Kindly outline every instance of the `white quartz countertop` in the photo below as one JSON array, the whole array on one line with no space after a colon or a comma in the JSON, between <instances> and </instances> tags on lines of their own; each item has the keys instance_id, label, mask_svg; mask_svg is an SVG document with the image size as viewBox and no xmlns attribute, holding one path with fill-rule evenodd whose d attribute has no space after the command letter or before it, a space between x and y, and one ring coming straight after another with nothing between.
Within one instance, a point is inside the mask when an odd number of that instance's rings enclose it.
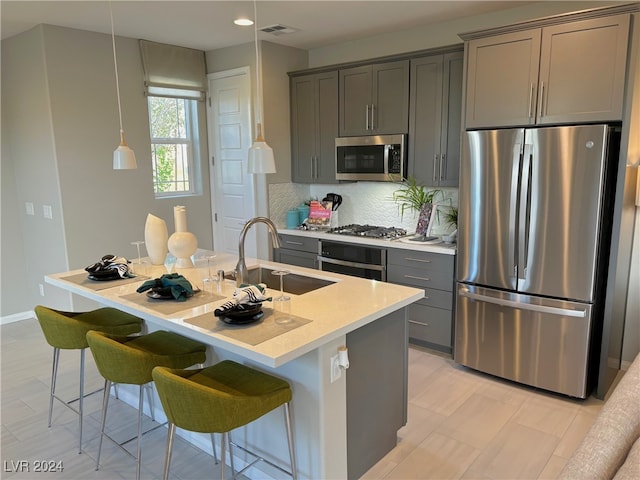
<instances>
[{"instance_id":1,"label":"white quartz countertop","mask_svg":"<svg viewBox=\"0 0 640 480\"><path fill-rule=\"evenodd\" d=\"M45 281L72 293L91 299L103 305L114 307L138 316L160 327L180 333L216 347L222 348L270 367L278 367L381 317L423 298L425 292L420 289L277 263L247 259L247 267L258 264L307 276L331 280L335 283L301 295L291 295L291 313L312 321L306 324L258 344L251 345L191 324L186 320L206 314L215 319L213 311L234 293L235 282L228 280L224 282L221 294L223 298L203 305L191 307L185 302L185 309L174 314L165 315L122 297L136 293L136 289L148 278L156 278L167 272L165 267L148 265L139 269L140 273L147 276L139 281L98 290L69 281L70 276L86 273L82 270L46 275ZM201 259L194 268L178 269L193 285L202 288L207 269L206 261ZM233 270L238 257L228 254L218 254L210 267L214 272L219 269ZM280 291L267 289L268 296L276 296ZM242 328L260 328L260 323L256 323ZM266 302L265 306L271 306L271 302Z\"/></svg>"},{"instance_id":2,"label":"white quartz countertop","mask_svg":"<svg viewBox=\"0 0 640 480\"><path fill-rule=\"evenodd\" d=\"M306 230L278 228L279 234L296 236L347 243L351 243L378 247L403 249L452 255L456 254L456 244L446 244L441 241L427 242L421 242L411 241L410 236L392 240L371 238L372 237L343 235L328 233L317 230Z\"/></svg>"}]
</instances>

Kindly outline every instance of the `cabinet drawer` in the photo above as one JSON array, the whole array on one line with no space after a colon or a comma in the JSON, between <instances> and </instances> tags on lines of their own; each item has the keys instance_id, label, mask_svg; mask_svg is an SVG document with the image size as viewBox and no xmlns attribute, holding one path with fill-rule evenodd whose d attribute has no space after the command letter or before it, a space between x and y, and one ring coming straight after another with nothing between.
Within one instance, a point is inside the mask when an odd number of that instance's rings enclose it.
<instances>
[{"instance_id":1,"label":"cabinet drawer","mask_svg":"<svg viewBox=\"0 0 640 480\"><path fill-rule=\"evenodd\" d=\"M452 311L443 309L426 306L420 303L413 303L408 308L409 334L410 338L445 347L451 350L452 342Z\"/></svg>"},{"instance_id":2,"label":"cabinet drawer","mask_svg":"<svg viewBox=\"0 0 640 480\"><path fill-rule=\"evenodd\" d=\"M317 269L317 254L288 249L281 248L279 249L274 249L274 260L279 263L299 266L308 268Z\"/></svg>"},{"instance_id":3,"label":"cabinet drawer","mask_svg":"<svg viewBox=\"0 0 640 480\"><path fill-rule=\"evenodd\" d=\"M453 291L453 264L447 265L430 266L433 264L425 264L425 266L413 267L401 267L389 265L387 269L387 281L393 283L398 283L411 286L449 291Z\"/></svg>"},{"instance_id":4,"label":"cabinet drawer","mask_svg":"<svg viewBox=\"0 0 640 480\"><path fill-rule=\"evenodd\" d=\"M430 252L422 252L413 250L395 249L388 249L387 258L388 265L394 265L412 267L416 267L419 265L423 265L429 269L433 268L442 271L449 269L453 273L454 255L441 254Z\"/></svg>"},{"instance_id":5,"label":"cabinet drawer","mask_svg":"<svg viewBox=\"0 0 640 480\"><path fill-rule=\"evenodd\" d=\"M418 304L422 304L424 305L438 308L451 310L453 307L453 295L452 291L448 291L432 289L425 289L425 297L418 302Z\"/></svg>"},{"instance_id":6,"label":"cabinet drawer","mask_svg":"<svg viewBox=\"0 0 640 480\"><path fill-rule=\"evenodd\" d=\"M318 253L318 239L299 236L291 235L280 234L279 236L281 243L281 248L286 249L294 250L303 251L316 254Z\"/></svg>"}]
</instances>

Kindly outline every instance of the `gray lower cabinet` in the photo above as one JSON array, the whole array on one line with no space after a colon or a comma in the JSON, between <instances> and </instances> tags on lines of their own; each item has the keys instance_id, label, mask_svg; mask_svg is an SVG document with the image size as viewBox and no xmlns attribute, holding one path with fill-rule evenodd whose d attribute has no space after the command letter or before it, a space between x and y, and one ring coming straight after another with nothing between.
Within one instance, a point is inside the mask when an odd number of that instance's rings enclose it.
<instances>
[{"instance_id":1,"label":"gray lower cabinet","mask_svg":"<svg viewBox=\"0 0 640 480\"><path fill-rule=\"evenodd\" d=\"M338 135L338 71L330 71L321 73L292 77L290 81L291 108L292 152L292 181L302 183L337 183L335 176L335 139Z\"/></svg>"},{"instance_id":2,"label":"gray lower cabinet","mask_svg":"<svg viewBox=\"0 0 640 480\"><path fill-rule=\"evenodd\" d=\"M408 156L409 171L422 185L435 187L444 186L457 186L459 172L461 125L463 67L463 51L428 56L411 60L411 79Z\"/></svg>"},{"instance_id":3,"label":"gray lower cabinet","mask_svg":"<svg viewBox=\"0 0 640 480\"><path fill-rule=\"evenodd\" d=\"M274 248L273 253L274 261L276 262L299 266L308 268L317 269L318 265L317 257L318 255L318 240L315 238L310 238L293 235L279 234L281 244L281 248Z\"/></svg>"},{"instance_id":4,"label":"gray lower cabinet","mask_svg":"<svg viewBox=\"0 0 640 480\"><path fill-rule=\"evenodd\" d=\"M409 341L421 345L448 353L452 353L453 324L453 296L455 256L443 254L400 249L388 249L387 254L387 281L425 289L425 297L419 301L411 304L408 308Z\"/></svg>"}]
</instances>

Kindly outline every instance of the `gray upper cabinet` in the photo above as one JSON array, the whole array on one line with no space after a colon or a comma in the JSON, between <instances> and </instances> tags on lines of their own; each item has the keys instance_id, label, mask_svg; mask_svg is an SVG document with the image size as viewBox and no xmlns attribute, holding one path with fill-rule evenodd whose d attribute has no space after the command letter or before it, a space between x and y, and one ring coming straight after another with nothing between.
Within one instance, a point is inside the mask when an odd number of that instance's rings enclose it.
<instances>
[{"instance_id":1,"label":"gray upper cabinet","mask_svg":"<svg viewBox=\"0 0 640 480\"><path fill-rule=\"evenodd\" d=\"M565 23L470 40L468 46L465 123L467 129L492 127L555 124L621 120L630 15L624 14Z\"/></svg>"},{"instance_id":2,"label":"gray upper cabinet","mask_svg":"<svg viewBox=\"0 0 640 480\"><path fill-rule=\"evenodd\" d=\"M408 133L409 85L409 60L399 61L341 69L339 73L340 83L340 136L351 136Z\"/></svg>"},{"instance_id":3,"label":"gray upper cabinet","mask_svg":"<svg viewBox=\"0 0 640 480\"><path fill-rule=\"evenodd\" d=\"M428 186L458 186L461 127L463 64L463 51L445 54L428 56L411 60L411 81L408 158L409 158L409 172L422 184Z\"/></svg>"},{"instance_id":4,"label":"gray upper cabinet","mask_svg":"<svg viewBox=\"0 0 640 480\"><path fill-rule=\"evenodd\" d=\"M302 183L337 183L335 176L335 139L338 135L338 71L324 72L291 78L291 113L292 135L292 181Z\"/></svg>"}]
</instances>

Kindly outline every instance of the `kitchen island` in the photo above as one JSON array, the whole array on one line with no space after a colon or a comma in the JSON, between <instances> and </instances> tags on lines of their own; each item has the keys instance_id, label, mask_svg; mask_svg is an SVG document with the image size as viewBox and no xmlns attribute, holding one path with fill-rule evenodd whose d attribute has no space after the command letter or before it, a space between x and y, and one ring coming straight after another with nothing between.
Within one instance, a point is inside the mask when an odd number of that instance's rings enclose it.
<instances>
[{"instance_id":1,"label":"kitchen island","mask_svg":"<svg viewBox=\"0 0 640 480\"><path fill-rule=\"evenodd\" d=\"M106 285L87 281L83 270L48 275L46 282L106 306L114 307L143 318L149 331L160 329L170 330L208 344L208 363L212 364L224 359L232 359L284 378L292 384L295 441L299 478L322 479L358 478L396 444L396 431L406 422L407 325L406 307L424 296L423 290L269 262L260 261L260 266L272 269L285 269L300 276L326 280L328 285L297 295L291 294L291 313L296 322L283 330L274 329L270 301L264 304L265 317L259 323L234 329L225 325L213 315L213 311L232 295L235 285L230 279L223 282L220 291L207 289L184 302L153 302L135 290L147 278L156 278L166 272L164 266L138 266L139 279ZM281 413L276 410L243 430L241 442L259 450L273 462L285 466L289 463ZM203 288L207 269L206 261L193 268L177 270L195 286ZM350 362L349 370L331 371L331 360L342 346L348 347ZM218 254L211 269L233 270L237 259L233 255ZM184 432L184 437L208 451L208 436ZM255 477L277 476L259 463L264 470ZM268 296L280 295L277 290L267 289ZM249 336L238 336L241 328ZM257 261L247 261L250 269Z\"/></svg>"}]
</instances>

